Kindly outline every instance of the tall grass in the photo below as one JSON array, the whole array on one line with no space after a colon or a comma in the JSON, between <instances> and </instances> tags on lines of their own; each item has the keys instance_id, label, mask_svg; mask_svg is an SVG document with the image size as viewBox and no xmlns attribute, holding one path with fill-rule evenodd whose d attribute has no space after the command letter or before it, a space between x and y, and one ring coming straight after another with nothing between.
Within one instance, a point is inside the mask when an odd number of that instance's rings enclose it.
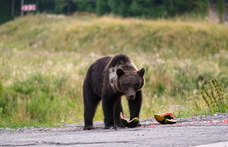
<instances>
[{"instance_id":1,"label":"tall grass","mask_svg":"<svg viewBox=\"0 0 228 147\"><path fill-rule=\"evenodd\" d=\"M228 108L227 103L227 98L225 97L227 94L228 93L224 93L223 89L220 85L217 79L215 79L210 82L209 83L209 88L203 91L201 91L201 94L210 112L214 113L217 112L226 112Z\"/></svg>"},{"instance_id":2,"label":"tall grass","mask_svg":"<svg viewBox=\"0 0 228 147\"><path fill-rule=\"evenodd\" d=\"M124 19L108 16L97 18L94 16L87 16L83 17L76 15L69 17L40 14L19 18L0 26L0 125L5 125L27 123L64 123L83 122L82 85L86 72L90 64L100 57L106 55L114 55L118 53L122 53L126 54L131 58L138 68L143 67L146 69L145 77L146 83L143 92L144 96L142 108L140 115L141 118L153 117L153 113L160 113L173 110L176 117L203 114L208 114L207 107L200 93L211 79L217 78L226 92L227 89L228 59L228 30L227 26L211 24L205 21L194 22L166 20L143 20L128 18ZM102 108L99 106L94 120L103 120ZM127 101L123 98L123 106L127 118L129 115Z\"/></svg>"}]
</instances>

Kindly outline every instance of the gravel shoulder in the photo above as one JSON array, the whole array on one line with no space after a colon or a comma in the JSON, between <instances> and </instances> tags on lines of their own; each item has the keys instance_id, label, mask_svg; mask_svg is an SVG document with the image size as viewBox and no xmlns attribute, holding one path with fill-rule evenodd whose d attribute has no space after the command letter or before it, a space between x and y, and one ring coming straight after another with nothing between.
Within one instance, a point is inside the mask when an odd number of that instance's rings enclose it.
<instances>
[{"instance_id":1,"label":"gravel shoulder","mask_svg":"<svg viewBox=\"0 0 228 147\"><path fill-rule=\"evenodd\" d=\"M177 146L191 146L206 145L211 144L222 143L228 146L228 123L227 121L228 117L228 113L216 113L216 114L205 116L196 116L184 118L180 118L176 119L178 123L171 125L161 125L157 123L155 119L148 119L140 120L142 126L137 128L118 128L117 130L113 129L104 129L104 125L102 121L94 122L95 130L82 130L83 126L83 123L68 124L62 127L56 127L48 128L42 127L38 128L30 127L32 128L10 129L3 129L0 133L0 146L69 146L106 146L110 147L123 146L158 146L162 147Z\"/></svg>"},{"instance_id":2,"label":"gravel shoulder","mask_svg":"<svg viewBox=\"0 0 228 147\"><path fill-rule=\"evenodd\" d=\"M25 132L52 132L77 131L83 131L83 123L74 123L72 124L67 124L63 126L57 127L41 127L37 128L33 127L29 128L11 129L7 128L0 128L0 134L6 132L16 133ZM228 113L218 113L210 115L195 116L189 117L175 118L176 121L177 119L177 124L185 124L191 122L195 122L194 125L208 125L206 124L210 121L221 121L228 120ZM141 122L142 127L149 127L152 125L159 125L159 124L154 118L151 118L147 119L140 119L140 124ZM103 121L95 121L94 124L95 130L105 130ZM128 129L126 128L118 128L121 129ZM168 125L164 125L162 126L166 126ZM110 131L112 129L111 127ZM202 122L205 121L207 122Z\"/></svg>"}]
</instances>

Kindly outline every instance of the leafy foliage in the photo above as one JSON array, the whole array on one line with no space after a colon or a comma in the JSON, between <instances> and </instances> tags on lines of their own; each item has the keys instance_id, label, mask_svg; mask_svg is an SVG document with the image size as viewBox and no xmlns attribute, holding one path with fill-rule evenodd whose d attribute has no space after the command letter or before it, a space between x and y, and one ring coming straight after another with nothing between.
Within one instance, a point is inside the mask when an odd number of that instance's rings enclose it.
<instances>
[{"instance_id":1,"label":"leafy foliage","mask_svg":"<svg viewBox=\"0 0 228 147\"><path fill-rule=\"evenodd\" d=\"M206 0L190 0L186 1L180 0L123 0L119 1L117 0L115 1L109 0L108 3L110 7L112 13L126 17L130 16L137 17L156 18L173 17L171 16L181 15L186 13L193 12L203 13L207 11L208 1Z\"/></svg>"},{"instance_id":2,"label":"leafy foliage","mask_svg":"<svg viewBox=\"0 0 228 147\"><path fill-rule=\"evenodd\" d=\"M37 13L42 12L40 13L62 14L71 15L75 12L91 12L95 13L100 16L106 14L112 13L124 17L133 17L154 18L167 18L175 16L179 16L188 13L194 13L198 15L204 14L204 17L207 13L208 5L208 0L108 0L86 1L62 0L53 0L49 1L45 0L41 0L34 2L34 0L26 0L24 4L36 4L36 11L32 12L24 12L25 15L29 13ZM14 18L14 16L19 16L21 12L21 5L20 1L14 0L14 9L12 9L13 5L13 1L3 1L0 6L0 15L1 17L0 24L6 21L10 20ZM219 10L223 10L219 3L218 8ZM224 0L218 0L222 2Z\"/></svg>"},{"instance_id":3,"label":"leafy foliage","mask_svg":"<svg viewBox=\"0 0 228 147\"><path fill-rule=\"evenodd\" d=\"M219 16L220 23L223 23L224 21L225 5L225 4L224 0L217 0L216 3L217 8Z\"/></svg>"},{"instance_id":4,"label":"leafy foliage","mask_svg":"<svg viewBox=\"0 0 228 147\"><path fill-rule=\"evenodd\" d=\"M97 0L96 7L96 14L98 14L100 16L110 12L110 7L108 5L108 0Z\"/></svg>"}]
</instances>

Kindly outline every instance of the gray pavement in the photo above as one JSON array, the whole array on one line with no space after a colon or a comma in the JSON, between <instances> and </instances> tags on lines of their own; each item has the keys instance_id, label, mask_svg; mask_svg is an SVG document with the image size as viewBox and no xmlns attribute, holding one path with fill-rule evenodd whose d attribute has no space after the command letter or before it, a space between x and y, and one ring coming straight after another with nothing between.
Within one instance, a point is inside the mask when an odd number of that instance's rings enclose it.
<instances>
[{"instance_id":1,"label":"gray pavement","mask_svg":"<svg viewBox=\"0 0 228 147\"><path fill-rule=\"evenodd\" d=\"M212 123L214 122L194 123L186 123L171 125L159 125L155 123L155 125L147 122L142 122L142 127L136 128L120 128L116 130L112 129L107 130L103 129L103 122L98 122L93 125L96 126L96 130L83 131L82 128L83 124L72 124L65 127L46 129L48 128L36 129L31 129L11 130L0 132L0 146L106 146L110 147L123 146L159 146L163 147L176 146L197 146L201 145L208 146L219 145L223 146L227 145L228 139L228 123L220 122Z\"/></svg>"}]
</instances>

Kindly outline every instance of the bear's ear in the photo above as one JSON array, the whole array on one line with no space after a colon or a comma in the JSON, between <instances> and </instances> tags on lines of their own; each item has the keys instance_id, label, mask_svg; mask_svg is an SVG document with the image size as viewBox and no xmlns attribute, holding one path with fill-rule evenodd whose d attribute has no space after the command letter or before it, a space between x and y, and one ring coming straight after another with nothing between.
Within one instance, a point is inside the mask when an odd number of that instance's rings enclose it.
<instances>
[{"instance_id":1,"label":"bear's ear","mask_svg":"<svg viewBox=\"0 0 228 147\"><path fill-rule=\"evenodd\" d=\"M145 70L146 69L142 68L136 72L142 77L144 76Z\"/></svg>"},{"instance_id":2,"label":"bear's ear","mask_svg":"<svg viewBox=\"0 0 228 147\"><path fill-rule=\"evenodd\" d=\"M126 73L121 69L119 67L116 71L117 76L120 77Z\"/></svg>"}]
</instances>

